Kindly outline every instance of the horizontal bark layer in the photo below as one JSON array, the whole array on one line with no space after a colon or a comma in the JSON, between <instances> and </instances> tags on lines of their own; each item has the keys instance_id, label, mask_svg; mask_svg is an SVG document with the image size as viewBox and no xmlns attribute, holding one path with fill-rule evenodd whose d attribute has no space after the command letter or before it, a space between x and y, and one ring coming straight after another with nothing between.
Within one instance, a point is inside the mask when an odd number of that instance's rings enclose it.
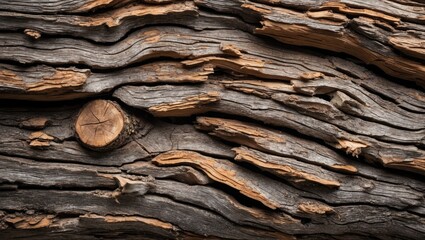
<instances>
[{"instance_id":1,"label":"horizontal bark layer","mask_svg":"<svg viewBox=\"0 0 425 240\"><path fill-rule=\"evenodd\" d=\"M322 1L318 2L304 1L298 3L269 1L243 1L239 0L225 1L195 0L197 1L170 2L163 5L156 5L149 1L144 4L121 6L132 2L128 0L121 3L114 1L94 1L80 2L64 1L60 10L51 6L29 2L25 4L27 13L21 13L17 9L22 3L18 2L11 4L6 3L1 7L5 10L13 10L17 12L1 12L0 18L4 20L0 28L7 31L25 29L28 35L37 39L44 34L53 35L71 35L90 39L101 42L108 42L120 40L129 30L144 26L148 23L167 24L179 24L199 29L219 28L215 21L219 21L230 27L249 31L257 34L270 36L285 43L303 46L310 46L338 52L344 52L376 66L393 76L423 85L425 69L421 63L425 56L422 43L425 38L423 34L425 17L421 12L425 5L421 3L386 1L379 1L369 4L354 0L340 1ZM105 13L99 13L92 16L48 15L35 15L33 9L38 9L37 13L66 12L70 13L90 10L100 6L113 7ZM193 20L199 12L198 7L212 9L218 12L235 14L250 24L244 24L236 19L232 21L201 12L198 22ZM254 31L247 25L260 23L262 27ZM99 68L105 66L83 60L79 61ZM17 61L27 62L32 60L16 58ZM83 44L80 50L88 47ZM19 38L12 41L20 42ZM118 51L121 46L116 46Z\"/></svg>"},{"instance_id":2,"label":"horizontal bark layer","mask_svg":"<svg viewBox=\"0 0 425 240\"><path fill-rule=\"evenodd\" d=\"M328 234L351 233L350 229L356 229L356 234L414 238L418 232L411 232L404 227L419 229L423 207L423 185L421 181L391 173L345 157L322 145L287 134L252 124L217 118L198 118L197 125L201 130L210 131L216 136L246 147L234 148L195 130L192 126L163 123L154 123L142 118L139 132L130 143L107 154L85 150L64 133L55 131L55 124L62 120L61 129L72 128L72 119L46 118L47 125L36 131L42 131L53 139L48 146L38 147L31 146L25 136L35 131L28 122L40 116L35 108L32 112L2 109L9 117L1 121L3 136L11 136L2 140L1 153L10 157L2 156L1 175L2 201L0 208L5 212L3 222L18 229L35 229L35 237L56 229L69 233L83 234L88 220L101 223L87 232L105 234L105 228L120 227L121 231L126 232L126 228L117 223L141 224L143 231L157 237L175 237L190 233L238 239L275 238L287 238L294 234ZM233 230L219 231L210 225L215 217L222 224L230 220ZM68 110L44 112L46 116L65 116L77 111L78 107ZM184 212L201 223L184 226L179 222ZM177 212L168 216L155 209L165 205ZM377 216L385 218L385 222L377 226L375 221ZM258 169L266 170L280 179L261 173ZM163 226L175 226L166 231L158 227L159 222ZM227 185L224 191L216 189L217 184ZM25 236L7 229L1 234L15 234ZM209 231L202 227L202 221L208 221ZM387 230L389 216L392 220L391 231ZM226 189L239 190L241 195L230 192ZM34 213L25 213L25 209L35 209ZM376 215L376 211L388 213L388 215ZM269 233L269 228L282 233ZM238 166L239 161L244 161L247 165ZM371 222L362 222L362 218L368 218ZM341 227L335 228L335 220ZM202 211L197 215L192 215L197 211ZM374 221L373 230L369 227ZM267 166L263 162L273 163ZM305 225L306 218L310 223Z\"/></svg>"},{"instance_id":3,"label":"horizontal bark layer","mask_svg":"<svg viewBox=\"0 0 425 240\"><path fill-rule=\"evenodd\" d=\"M407 143L423 145L423 133L417 133L418 139L414 137L409 140L405 139L408 131L397 136L398 129L394 128L393 131L385 130L387 135L382 135L382 131L372 126L369 133L364 132L367 128L367 121L360 126L364 128L355 127L346 131L327 120L321 119L316 115L312 116L301 114L294 109L270 100L226 90L219 86L215 85L187 86L167 86L143 87L122 87L115 92L114 96L131 106L147 110L157 116L181 116L181 112L187 115L209 112L215 112L238 115L247 117L280 127L290 128L308 136L318 138L326 142L332 147L345 150L349 154L355 156L363 156L372 161L378 162L388 167L397 168L424 174L424 151L412 145L401 145L401 143ZM199 102L197 97L212 92L220 92L218 102ZM321 110L306 103L306 112L310 107L314 111ZM163 108L159 115L157 109L164 106L169 108Z\"/></svg>"}]
</instances>

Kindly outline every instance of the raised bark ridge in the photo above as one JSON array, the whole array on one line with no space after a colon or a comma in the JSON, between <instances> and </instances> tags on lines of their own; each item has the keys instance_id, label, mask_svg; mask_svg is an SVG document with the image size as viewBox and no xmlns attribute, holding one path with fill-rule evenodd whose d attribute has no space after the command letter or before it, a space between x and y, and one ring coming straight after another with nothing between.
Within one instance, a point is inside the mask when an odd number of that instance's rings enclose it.
<instances>
[{"instance_id":1,"label":"raised bark ridge","mask_svg":"<svg viewBox=\"0 0 425 240\"><path fill-rule=\"evenodd\" d=\"M0 2L0 132L0 239L44 239L48 238L93 239L98 238L201 239L425 239L425 186L425 92L424 44L425 2L417 0L380 0L376 1L334 0L193 0L124 0L60 0L48 1L19 0Z\"/></svg>"}]
</instances>

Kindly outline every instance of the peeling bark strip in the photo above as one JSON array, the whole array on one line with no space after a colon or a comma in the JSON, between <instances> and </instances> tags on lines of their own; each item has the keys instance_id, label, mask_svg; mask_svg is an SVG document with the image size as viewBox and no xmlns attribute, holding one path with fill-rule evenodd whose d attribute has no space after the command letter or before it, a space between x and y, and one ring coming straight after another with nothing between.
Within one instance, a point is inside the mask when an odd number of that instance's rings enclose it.
<instances>
[{"instance_id":1,"label":"peeling bark strip","mask_svg":"<svg viewBox=\"0 0 425 240\"><path fill-rule=\"evenodd\" d=\"M209 75L213 73L214 69L209 65L191 68L185 68L180 62L166 61L152 63L108 73L98 73L92 72L88 69L68 68L56 68L44 65L26 68L5 64L0 64L0 81L1 85L0 90L1 94L0 99L17 99L43 101L53 101L74 99L98 95L109 91L124 84L145 84L168 83L194 83L205 82ZM60 74L66 72L66 75Z\"/></svg>"},{"instance_id":2,"label":"peeling bark strip","mask_svg":"<svg viewBox=\"0 0 425 240\"><path fill-rule=\"evenodd\" d=\"M213 132L210 134L217 136L226 140L231 141L263 151L284 156L288 156L303 160L312 164L320 165L333 170L348 173L356 173L357 169L353 166L348 164L349 161L328 149L314 142L304 140L281 132L268 130L252 124L247 124L239 121L213 118L206 118L202 117L197 119L198 127L200 129Z\"/></svg>"},{"instance_id":3,"label":"peeling bark strip","mask_svg":"<svg viewBox=\"0 0 425 240\"><path fill-rule=\"evenodd\" d=\"M295 184L307 182L311 183L318 184L332 188L336 187L337 189L340 185L340 182L336 179L318 176L322 174L319 172L315 173L314 171L312 174L310 169L304 169L303 167L307 168L311 165L303 166L303 164L288 158L282 158L270 157L270 159L263 155L259 152L245 148L235 148L236 155L235 160L240 161L244 161L257 166L265 170L287 179Z\"/></svg>"},{"instance_id":4,"label":"peeling bark strip","mask_svg":"<svg viewBox=\"0 0 425 240\"><path fill-rule=\"evenodd\" d=\"M346 53L362 60L368 64L372 64L380 68L388 74L399 78L414 81L423 86L425 82L424 74L425 68L420 60L423 56L423 45L418 42L423 42L424 36L423 32L425 19L424 4L411 1L404 2L392 1L375 1L371 3L365 3L355 0L340 1L336 2L332 1L301 1L297 3L290 1L251 1L233 0L229 1L197 0L196 2L201 6L213 9L219 12L234 13L249 21L261 22L262 27L256 29L255 33L269 36L287 44L302 46L311 46L332 51ZM404 42L393 40L404 36ZM404 55L419 57L419 60ZM252 15L257 15L256 19L252 20ZM265 4L255 3L264 2Z\"/></svg>"},{"instance_id":5,"label":"peeling bark strip","mask_svg":"<svg viewBox=\"0 0 425 240\"><path fill-rule=\"evenodd\" d=\"M425 93L421 87L425 86L425 3L421 0L242 0L54 0L48 1L20 0L12 1L0 0L0 180L0 239L291 239L305 239L425 239Z\"/></svg>"}]
</instances>

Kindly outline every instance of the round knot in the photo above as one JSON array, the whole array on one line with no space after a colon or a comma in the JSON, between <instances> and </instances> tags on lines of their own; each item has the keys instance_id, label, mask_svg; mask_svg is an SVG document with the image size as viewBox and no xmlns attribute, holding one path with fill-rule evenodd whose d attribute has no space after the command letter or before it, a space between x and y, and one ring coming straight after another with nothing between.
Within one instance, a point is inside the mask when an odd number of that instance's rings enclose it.
<instances>
[{"instance_id":1,"label":"round knot","mask_svg":"<svg viewBox=\"0 0 425 240\"><path fill-rule=\"evenodd\" d=\"M95 150L107 148L112 145L115 145L114 142L119 141L120 136L124 130L126 121L126 117L124 113L120 108L118 104L108 100L94 100L83 107L79 114L75 124L76 134L81 143L87 147Z\"/></svg>"}]
</instances>

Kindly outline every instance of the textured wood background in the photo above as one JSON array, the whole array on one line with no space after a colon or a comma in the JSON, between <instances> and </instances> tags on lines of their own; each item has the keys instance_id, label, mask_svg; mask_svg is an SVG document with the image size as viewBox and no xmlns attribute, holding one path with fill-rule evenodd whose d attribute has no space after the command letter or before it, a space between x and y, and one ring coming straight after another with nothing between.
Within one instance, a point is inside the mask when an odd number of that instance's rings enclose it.
<instances>
[{"instance_id":1,"label":"textured wood background","mask_svg":"<svg viewBox=\"0 0 425 240\"><path fill-rule=\"evenodd\" d=\"M0 0L0 239L9 239L341 239L425 239L425 0L196 0L192 1L156 0ZM107 101L118 108L125 125L115 142L95 149L105 139L99 139L98 128L87 130L88 139L75 134L76 118L92 100ZM98 144L86 149L87 139ZM101 128L109 132L108 123Z\"/></svg>"}]
</instances>

